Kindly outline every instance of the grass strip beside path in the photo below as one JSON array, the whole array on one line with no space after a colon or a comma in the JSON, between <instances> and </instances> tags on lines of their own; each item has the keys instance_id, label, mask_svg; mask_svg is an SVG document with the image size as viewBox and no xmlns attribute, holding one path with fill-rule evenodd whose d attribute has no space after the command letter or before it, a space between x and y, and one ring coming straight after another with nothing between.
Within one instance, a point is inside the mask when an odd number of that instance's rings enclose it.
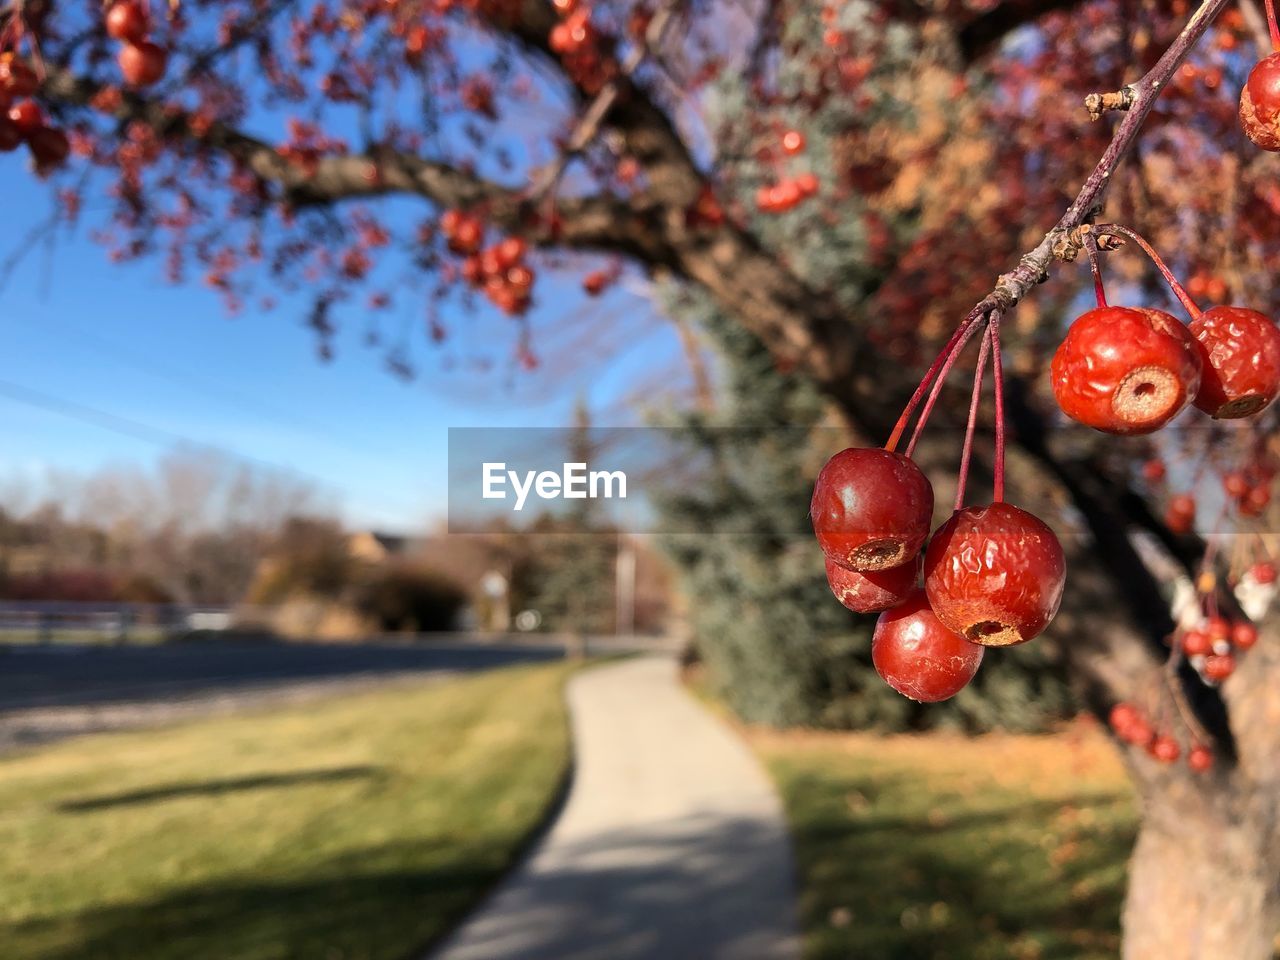
<instances>
[{"instance_id":1,"label":"grass strip beside path","mask_svg":"<svg viewBox=\"0 0 1280 960\"><path fill-rule=\"evenodd\" d=\"M0 760L0 937L5 960L275 960L402 960L449 928L504 871L548 810L569 764L570 746L562 688L572 664L514 667L445 682L404 684L274 711L198 721L165 729L84 738Z\"/></svg>"}]
</instances>

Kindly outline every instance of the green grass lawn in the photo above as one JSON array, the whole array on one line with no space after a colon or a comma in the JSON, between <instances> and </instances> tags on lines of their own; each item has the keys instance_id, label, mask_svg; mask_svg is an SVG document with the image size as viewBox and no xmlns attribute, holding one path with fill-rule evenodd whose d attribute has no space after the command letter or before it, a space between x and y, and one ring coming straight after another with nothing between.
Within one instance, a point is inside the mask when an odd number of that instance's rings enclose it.
<instances>
[{"instance_id":1,"label":"green grass lawn","mask_svg":"<svg viewBox=\"0 0 1280 960\"><path fill-rule=\"evenodd\" d=\"M569 740L561 690L571 664L510 668L441 683L401 685L295 707L150 731L83 738L0 761L0 955L6 960L220 960L406 958L447 928L499 877L545 814L568 766Z\"/></svg>"},{"instance_id":2,"label":"green grass lawn","mask_svg":"<svg viewBox=\"0 0 1280 960\"><path fill-rule=\"evenodd\" d=\"M1136 807L1118 760L1099 733L1081 729L1049 737L880 736L869 734L750 734L778 783L791 821L801 876L806 953L809 958L897 960L1005 960L1100 960L1118 955L1119 921L1125 866L1136 828Z\"/></svg>"}]
</instances>

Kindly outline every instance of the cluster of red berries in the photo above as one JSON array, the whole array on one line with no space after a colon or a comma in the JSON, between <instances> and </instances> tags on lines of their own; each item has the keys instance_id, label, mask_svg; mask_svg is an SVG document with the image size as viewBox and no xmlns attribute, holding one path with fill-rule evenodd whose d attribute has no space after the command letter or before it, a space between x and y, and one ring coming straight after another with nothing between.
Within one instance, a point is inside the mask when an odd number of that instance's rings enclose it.
<instances>
[{"instance_id":1,"label":"cluster of red berries","mask_svg":"<svg viewBox=\"0 0 1280 960\"><path fill-rule=\"evenodd\" d=\"M26 142L38 172L45 173L62 166L70 152L70 142L65 132L50 125L38 103L32 98L39 87L39 77L29 64L13 52L0 54L0 152L12 152Z\"/></svg>"},{"instance_id":2,"label":"cluster of red berries","mask_svg":"<svg viewBox=\"0 0 1280 960\"><path fill-rule=\"evenodd\" d=\"M1052 387L1061 409L1072 419L1104 432L1122 435L1148 434L1162 428L1191 403L1215 419L1238 419L1259 413L1280 394L1280 331L1269 317L1244 307L1219 306L1200 313L1175 281L1175 289L1194 313L1189 327L1161 310L1102 305L1081 315L1071 326L1052 359Z\"/></svg>"},{"instance_id":3,"label":"cluster of red berries","mask_svg":"<svg viewBox=\"0 0 1280 960\"><path fill-rule=\"evenodd\" d=\"M1182 748L1178 740L1170 734L1159 732L1142 711L1132 704L1121 702L1113 707L1109 715L1109 725L1117 737L1124 742L1145 750L1160 763L1172 764L1182 756ZM1206 746L1199 743L1192 743L1186 754L1187 765L1193 772L1204 773L1211 769L1214 762L1213 752Z\"/></svg>"},{"instance_id":4,"label":"cluster of red berries","mask_svg":"<svg viewBox=\"0 0 1280 960\"><path fill-rule=\"evenodd\" d=\"M550 31L548 43L552 51L559 55L570 79L588 94L596 94L616 73L615 63L602 51L602 38L591 22L591 6L580 0L553 0L553 4L561 19Z\"/></svg>"},{"instance_id":5,"label":"cluster of red berries","mask_svg":"<svg viewBox=\"0 0 1280 960\"><path fill-rule=\"evenodd\" d=\"M487 248L483 248L485 229L480 219L457 210L448 210L441 216L440 227L451 251L465 257L462 267L462 278L473 288L481 291L507 315L525 314L531 304L532 290L536 275L526 262L527 245L522 238L507 237Z\"/></svg>"},{"instance_id":6,"label":"cluster of red berries","mask_svg":"<svg viewBox=\"0 0 1280 960\"><path fill-rule=\"evenodd\" d=\"M811 504L812 524L825 557L829 586L843 605L859 613L882 612L872 638L872 660L879 674L896 690L913 699L931 703L952 697L973 678L987 647L1024 643L1042 632L1057 611L1065 581L1065 557L1051 529L1034 515L999 500L987 506L960 508L929 538L934 506L931 483L910 458L887 449L851 447L831 457L818 476Z\"/></svg>"},{"instance_id":7,"label":"cluster of red berries","mask_svg":"<svg viewBox=\"0 0 1280 960\"><path fill-rule=\"evenodd\" d=\"M136 0L117 0L108 8L105 18L106 31L109 36L121 42L122 46L117 55L117 62L126 83L130 86L139 88L151 86L163 77L167 69L168 55L164 49L150 40L150 16L145 4Z\"/></svg>"},{"instance_id":8,"label":"cluster of red berries","mask_svg":"<svg viewBox=\"0 0 1280 960\"><path fill-rule=\"evenodd\" d=\"M1236 666L1235 653L1248 650L1258 642L1258 631L1255 625L1245 620L1232 622L1219 615L1212 615L1202 619L1196 627L1181 632L1174 640L1205 682L1215 684L1227 679L1234 671Z\"/></svg>"},{"instance_id":9,"label":"cluster of red berries","mask_svg":"<svg viewBox=\"0 0 1280 960\"><path fill-rule=\"evenodd\" d=\"M757 190L756 205L761 212L770 214L788 212L805 200L817 195L820 185L817 176L811 172L805 172L793 177L784 177L771 184L764 184ZM804 152L807 143L802 132L795 130L787 130L780 139L782 153L788 156L797 156Z\"/></svg>"}]
</instances>

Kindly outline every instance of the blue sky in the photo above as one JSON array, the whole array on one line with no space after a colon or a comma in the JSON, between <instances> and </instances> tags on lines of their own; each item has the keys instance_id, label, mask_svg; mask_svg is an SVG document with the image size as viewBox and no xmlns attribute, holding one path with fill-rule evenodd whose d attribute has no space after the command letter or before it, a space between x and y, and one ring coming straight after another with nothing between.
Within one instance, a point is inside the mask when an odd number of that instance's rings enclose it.
<instances>
[{"instance_id":1,"label":"blue sky","mask_svg":"<svg viewBox=\"0 0 1280 960\"><path fill-rule=\"evenodd\" d=\"M561 426L579 395L585 396L603 423L620 422L630 393L646 376L679 366L675 337L647 306L642 289L617 290L569 329L556 317L583 309L584 299L568 281L541 283L534 325L550 325L543 371L529 376L473 375L445 366L451 351L434 352L421 333L421 304L399 307L421 377L405 384L385 371L382 353L362 347L363 325L351 322L338 334L335 361L325 365L316 358L314 336L302 324L303 306L286 300L273 312L229 317L216 296L199 285L167 285L157 261L113 266L82 225L77 235L59 237L51 256L35 250L0 294L0 479L28 478L36 484L48 469L90 471L105 465L148 463L178 442L211 446L301 473L335 495L351 524L413 530L445 513L447 428L469 426ZM2 259L50 211L50 193L27 172L25 151L0 156L0 177L8 186ZM509 335L500 317L445 316L448 325L482 339ZM135 424L154 438L139 439L91 422L94 410L129 422L115 426L132 433ZM579 337L594 321L604 326L600 348L588 348ZM70 416L41 407L69 405Z\"/></svg>"}]
</instances>

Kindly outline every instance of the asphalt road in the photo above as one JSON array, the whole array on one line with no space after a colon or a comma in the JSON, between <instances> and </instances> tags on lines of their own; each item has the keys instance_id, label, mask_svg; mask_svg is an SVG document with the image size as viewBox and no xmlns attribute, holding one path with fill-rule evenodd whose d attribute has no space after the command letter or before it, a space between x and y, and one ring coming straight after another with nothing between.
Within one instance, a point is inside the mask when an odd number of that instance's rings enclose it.
<instances>
[{"instance_id":1,"label":"asphalt road","mask_svg":"<svg viewBox=\"0 0 1280 960\"><path fill-rule=\"evenodd\" d=\"M211 643L146 647L53 645L0 647L0 717L29 710L209 698L316 683L466 672L523 662L546 661L564 656L564 648L557 644L488 645L473 644L336 644Z\"/></svg>"}]
</instances>

